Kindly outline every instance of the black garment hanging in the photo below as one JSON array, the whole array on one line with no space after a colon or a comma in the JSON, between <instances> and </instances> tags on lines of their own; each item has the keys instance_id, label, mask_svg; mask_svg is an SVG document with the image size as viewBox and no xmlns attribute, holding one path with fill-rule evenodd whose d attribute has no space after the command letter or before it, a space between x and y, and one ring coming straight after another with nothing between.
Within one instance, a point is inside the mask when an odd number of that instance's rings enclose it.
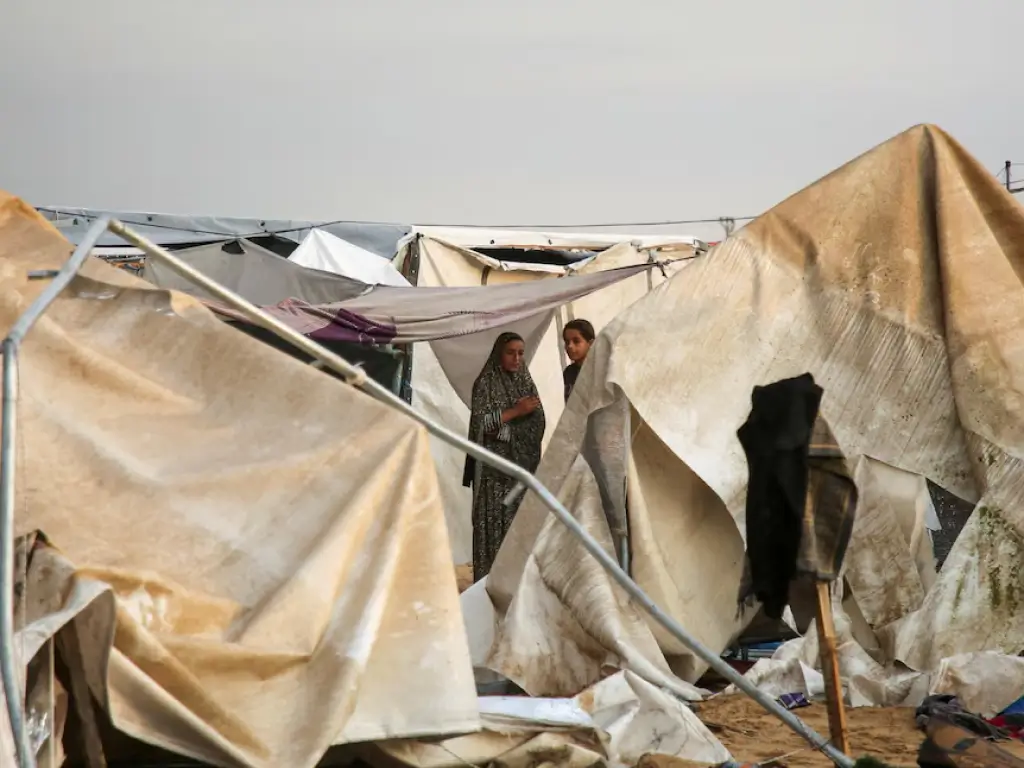
<instances>
[{"instance_id":1,"label":"black garment hanging","mask_svg":"<svg viewBox=\"0 0 1024 768\"><path fill-rule=\"evenodd\" d=\"M809 373L753 389L751 414L737 434L747 458L749 477L746 505L747 554L749 570L748 594L740 594L741 601L753 594L763 605L768 618L780 619L787 603L790 583L796 575L808 485L808 461L809 447L823 392Z\"/></svg>"}]
</instances>

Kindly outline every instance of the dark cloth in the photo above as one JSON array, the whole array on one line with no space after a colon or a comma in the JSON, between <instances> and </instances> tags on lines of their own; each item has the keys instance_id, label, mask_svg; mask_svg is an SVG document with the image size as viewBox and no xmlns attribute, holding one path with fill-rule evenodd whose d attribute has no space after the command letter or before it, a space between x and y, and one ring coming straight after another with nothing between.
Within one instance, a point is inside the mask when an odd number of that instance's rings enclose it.
<instances>
[{"instance_id":1,"label":"dark cloth","mask_svg":"<svg viewBox=\"0 0 1024 768\"><path fill-rule=\"evenodd\" d=\"M737 433L748 461L749 477L746 508L747 548L747 568L740 594L741 603L754 596L763 604L767 617L779 619L789 599L790 585L799 574L827 581L837 579L849 540L856 509L857 493L844 457L826 422L817 415L823 391L808 374L753 389L751 415Z\"/></svg>"},{"instance_id":2,"label":"dark cloth","mask_svg":"<svg viewBox=\"0 0 1024 768\"><path fill-rule=\"evenodd\" d=\"M921 730L926 730L930 720L935 718L951 723L986 739L1001 740L1009 738L1010 734L1005 730L990 723L979 715L967 711L956 697L952 695L933 695L925 698L915 711L916 723Z\"/></svg>"},{"instance_id":3,"label":"dark cloth","mask_svg":"<svg viewBox=\"0 0 1024 768\"><path fill-rule=\"evenodd\" d=\"M581 370L581 365L577 363L572 363L564 369L563 373L564 395L565 402L567 402Z\"/></svg>"},{"instance_id":4,"label":"dark cloth","mask_svg":"<svg viewBox=\"0 0 1024 768\"><path fill-rule=\"evenodd\" d=\"M530 472L535 472L540 462L542 441L546 424L542 406L529 415L503 423L500 415L524 397L538 397L538 391L525 364L516 373L509 373L501 367L501 353L505 345L517 336L505 333L499 336L486 363L474 383L471 405L469 438L492 452L517 464ZM516 483L512 478L467 456L462 484L473 488L473 506L472 511L474 580L478 581L488 573L523 497L506 508L504 500Z\"/></svg>"}]
</instances>

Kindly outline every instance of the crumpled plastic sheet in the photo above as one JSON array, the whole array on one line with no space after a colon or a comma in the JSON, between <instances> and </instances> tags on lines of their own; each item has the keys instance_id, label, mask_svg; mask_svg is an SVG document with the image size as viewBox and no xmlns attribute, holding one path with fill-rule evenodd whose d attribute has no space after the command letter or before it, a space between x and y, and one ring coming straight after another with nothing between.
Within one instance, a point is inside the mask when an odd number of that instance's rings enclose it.
<instances>
[{"instance_id":1,"label":"crumpled plastic sheet","mask_svg":"<svg viewBox=\"0 0 1024 768\"><path fill-rule=\"evenodd\" d=\"M729 752L681 700L626 670L605 679L574 698L480 697L479 702L484 731L435 743L408 740L377 744L387 755L415 768L462 768L466 765L500 764L505 768L530 768L540 761L563 768L581 768L599 763L611 765L635 765L643 755L657 754L679 758L702 764L720 764L730 759Z\"/></svg>"}]
</instances>

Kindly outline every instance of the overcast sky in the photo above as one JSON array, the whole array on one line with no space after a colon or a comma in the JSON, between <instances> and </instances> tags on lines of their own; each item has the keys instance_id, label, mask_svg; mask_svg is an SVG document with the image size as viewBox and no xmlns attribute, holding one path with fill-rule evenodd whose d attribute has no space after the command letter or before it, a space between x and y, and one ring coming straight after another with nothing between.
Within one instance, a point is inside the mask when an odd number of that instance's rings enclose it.
<instances>
[{"instance_id":1,"label":"overcast sky","mask_svg":"<svg viewBox=\"0 0 1024 768\"><path fill-rule=\"evenodd\" d=\"M685 219L756 214L885 138L923 121L945 128L994 171L1008 158L1024 162L1022 58L1014 43L1024 25L1022 0L862 0L855 2L736 0L729 1L390 0L366 1L99 0L50 3L10 1L0 16L0 185L38 204L277 218L378 220L426 223L535 224ZM679 226L674 230L715 237L720 227Z\"/></svg>"}]
</instances>

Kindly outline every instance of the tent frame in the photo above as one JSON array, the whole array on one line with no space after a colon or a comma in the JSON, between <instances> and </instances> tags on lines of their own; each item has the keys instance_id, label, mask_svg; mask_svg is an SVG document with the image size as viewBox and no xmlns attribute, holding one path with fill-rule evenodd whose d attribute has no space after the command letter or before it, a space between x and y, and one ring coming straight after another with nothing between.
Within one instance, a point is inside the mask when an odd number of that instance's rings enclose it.
<instances>
[{"instance_id":1,"label":"tent frame","mask_svg":"<svg viewBox=\"0 0 1024 768\"><path fill-rule=\"evenodd\" d=\"M420 423L430 433L505 474L535 493L556 518L569 529L612 578L662 627L728 681L759 703L841 768L853 768L855 762L736 671L721 656L702 644L671 616L660 608L637 584L605 549L533 474L423 416L400 397L366 376L364 371L263 311L117 220L104 215L96 220L61 270L33 271L30 279L53 279L18 319L0 346L3 362L0 449L0 669L19 768L37 768L26 730L20 682L13 649L14 561L15 431L17 422L17 368L19 347L32 327L79 272L94 246L108 230L245 315L249 320L289 342L340 375L349 384Z\"/></svg>"}]
</instances>

